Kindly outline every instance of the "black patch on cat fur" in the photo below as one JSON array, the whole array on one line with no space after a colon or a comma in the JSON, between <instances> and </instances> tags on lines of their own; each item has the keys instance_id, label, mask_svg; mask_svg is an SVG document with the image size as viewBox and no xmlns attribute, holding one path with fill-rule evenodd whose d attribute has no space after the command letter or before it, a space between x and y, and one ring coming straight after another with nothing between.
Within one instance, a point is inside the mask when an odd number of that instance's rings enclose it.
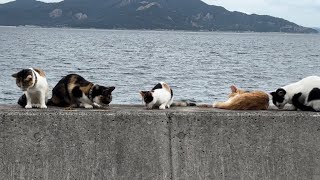
<instances>
[{"instance_id":1,"label":"black patch on cat fur","mask_svg":"<svg viewBox=\"0 0 320 180\"><path fill-rule=\"evenodd\" d=\"M27 99L25 94L24 94L19 98L18 103L20 106L25 107L27 103Z\"/></svg>"},{"instance_id":2,"label":"black patch on cat fur","mask_svg":"<svg viewBox=\"0 0 320 180\"><path fill-rule=\"evenodd\" d=\"M81 98L83 94L83 93L80 88L81 87L77 86L72 89L72 94L74 97Z\"/></svg>"},{"instance_id":3,"label":"black patch on cat fur","mask_svg":"<svg viewBox=\"0 0 320 180\"><path fill-rule=\"evenodd\" d=\"M276 105L277 101L279 103L282 103L284 101L284 97L286 93L286 91L284 89L280 88L275 91L277 92L273 92L271 93L272 97L273 104Z\"/></svg>"},{"instance_id":4,"label":"black patch on cat fur","mask_svg":"<svg viewBox=\"0 0 320 180\"><path fill-rule=\"evenodd\" d=\"M30 69L24 69L22 70L17 73L17 77L20 78L21 78L25 79L28 75L32 75L32 70Z\"/></svg>"},{"instance_id":5,"label":"black patch on cat fur","mask_svg":"<svg viewBox=\"0 0 320 180\"><path fill-rule=\"evenodd\" d=\"M143 99L144 97L144 101L147 105L148 104L153 101L153 97L151 92L149 91L144 91L144 93L143 91L144 95Z\"/></svg>"},{"instance_id":6,"label":"black patch on cat fur","mask_svg":"<svg viewBox=\"0 0 320 180\"><path fill-rule=\"evenodd\" d=\"M173 91L174 90L170 89L171 93L171 100L173 96Z\"/></svg>"},{"instance_id":7,"label":"black patch on cat fur","mask_svg":"<svg viewBox=\"0 0 320 180\"><path fill-rule=\"evenodd\" d=\"M307 106L300 102L299 99L301 97L302 93L301 92L296 94L292 97L292 104L297 108L303 111L316 111L311 107Z\"/></svg>"},{"instance_id":8,"label":"black patch on cat fur","mask_svg":"<svg viewBox=\"0 0 320 180\"><path fill-rule=\"evenodd\" d=\"M318 88L313 88L310 92L308 98L308 102L309 102L313 100L320 100L320 89Z\"/></svg>"},{"instance_id":9,"label":"black patch on cat fur","mask_svg":"<svg viewBox=\"0 0 320 180\"><path fill-rule=\"evenodd\" d=\"M100 99L101 102L105 104L110 104L110 103L112 100L112 91L116 88L112 86L110 87L99 86L95 86L92 90L92 94L91 97L92 99L96 97L97 96L103 95L102 96Z\"/></svg>"},{"instance_id":10,"label":"black patch on cat fur","mask_svg":"<svg viewBox=\"0 0 320 180\"><path fill-rule=\"evenodd\" d=\"M161 83L159 83L151 90L153 91L157 89L162 89L162 87Z\"/></svg>"}]
</instances>

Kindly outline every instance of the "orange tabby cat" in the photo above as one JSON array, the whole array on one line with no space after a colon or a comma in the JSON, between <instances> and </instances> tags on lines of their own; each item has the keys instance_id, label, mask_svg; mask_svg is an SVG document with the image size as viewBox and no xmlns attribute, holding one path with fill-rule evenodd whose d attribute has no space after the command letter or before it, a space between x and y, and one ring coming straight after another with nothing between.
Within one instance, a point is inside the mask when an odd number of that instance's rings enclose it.
<instances>
[{"instance_id":1,"label":"orange tabby cat","mask_svg":"<svg viewBox=\"0 0 320 180\"><path fill-rule=\"evenodd\" d=\"M226 109L233 110L264 110L268 109L269 105L269 96L267 93L260 91L255 91L249 92L239 89L235 86L231 86L231 94L229 94L229 99L225 102L218 102L214 104L213 105L214 108Z\"/></svg>"}]
</instances>

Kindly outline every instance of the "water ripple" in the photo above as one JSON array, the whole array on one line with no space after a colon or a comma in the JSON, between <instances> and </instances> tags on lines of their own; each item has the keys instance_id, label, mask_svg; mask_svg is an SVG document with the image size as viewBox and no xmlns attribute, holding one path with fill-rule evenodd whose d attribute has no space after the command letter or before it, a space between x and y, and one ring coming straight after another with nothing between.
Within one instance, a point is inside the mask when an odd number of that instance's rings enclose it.
<instances>
[{"instance_id":1,"label":"water ripple","mask_svg":"<svg viewBox=\"0 0 320 180\"><path fill-rule=\"evenodd\" d=\"M295 35L264 33L226 33L163 31L149 31L65 29L23 28L0 27L0 67L1 73L0 104L15 104L22 93L15 84L14 79L10 76L22 68L39 67L45 70L51 89L58 82L61 77L69 73L77 73L89 80L102 85L112 85L116 86L113 103L132 104L141 104L140 90L150 89L159 81L166 81L173 87L176 100L182 100L208 103L219 100L225 100L230 90L230 85L235 85L250 90L260 89L269 92L280 86L288 84L308 75L319 75L320 59L319 61L320 35Z\"/></svg>"}]
</instances>

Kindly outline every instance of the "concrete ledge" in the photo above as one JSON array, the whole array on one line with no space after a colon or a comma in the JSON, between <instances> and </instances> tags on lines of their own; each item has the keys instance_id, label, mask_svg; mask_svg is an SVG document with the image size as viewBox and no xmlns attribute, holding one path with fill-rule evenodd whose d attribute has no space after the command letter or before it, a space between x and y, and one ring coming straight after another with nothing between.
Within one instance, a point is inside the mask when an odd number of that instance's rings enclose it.
<instances>
[{"instance_id":1,"label":"concrete ledge","mask_svg":"<svg viewBox=\"0 0 320 180\"><path fill-rule=\"evenodd\" d=\"M98 179L145 179L149 180L186 179L226 180L241 179L245 180L254 179L320 179L320 114L312 112L282 111L232 111L192 107L181 108L177 107L169 110L146 110L141 106L114 105L107 109L90 110L80 109L69 111L59 108L51 108L44 110L34 109L28 110L15 106L0 105L0 177L7 180L26 179L75 179L79 180Z\"/></svg>"}]
</instances>

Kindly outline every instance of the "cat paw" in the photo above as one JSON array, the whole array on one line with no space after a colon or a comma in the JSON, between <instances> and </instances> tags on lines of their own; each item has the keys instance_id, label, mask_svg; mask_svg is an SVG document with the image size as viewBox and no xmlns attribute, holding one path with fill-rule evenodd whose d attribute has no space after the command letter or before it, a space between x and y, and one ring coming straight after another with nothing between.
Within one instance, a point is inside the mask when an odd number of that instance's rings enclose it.
<instances>
[{"instance_id":1,"label":"cat paw","mask_svg":"<svg viewBox=\"0 0 320 180\"><path fill-rule=\"evenodd\" d=\"M41 105L40 108L43 109L47 109L47 106L45 105Z\"/></svg>"},{"instance_id":2,"label":"cat paw","mask_svg":"<svg viewBox=\"0 0 320 180\"><path fill-rule=\"evenodd\" d=\"M167 108L164 106L159 106L159 109L163 110Z\"/></svg>"},{"instance_id":3,"label":"cat paw","mask_svg":"<svg viewBox=\"0 0 320 180\"><path fill-rule=\"evenodd\" d=\"M84 108L88 109L92 109L94 107L92 105L88 104L84 104Z\"/></svg>"},{"instance_id":4,"label":"cat paw","mask_svg":"<svg viewBox=\"0 0 320 180\"><path fill-rule=\"evenodd\" d=\"M94 103L93 106L95 108L102 108L102 106L96 103Z\"/></svg>"},{"instance_id":5,"label":"cat paw","mask_svg":"<svg viewBox=\"0 0 320 180\"><path fill-rule=\"evenodd\" d=\"M32 105L30 104L28 104L24 107L27 109L31 109L32 107Z\"/></svg>"}]
</instances>

